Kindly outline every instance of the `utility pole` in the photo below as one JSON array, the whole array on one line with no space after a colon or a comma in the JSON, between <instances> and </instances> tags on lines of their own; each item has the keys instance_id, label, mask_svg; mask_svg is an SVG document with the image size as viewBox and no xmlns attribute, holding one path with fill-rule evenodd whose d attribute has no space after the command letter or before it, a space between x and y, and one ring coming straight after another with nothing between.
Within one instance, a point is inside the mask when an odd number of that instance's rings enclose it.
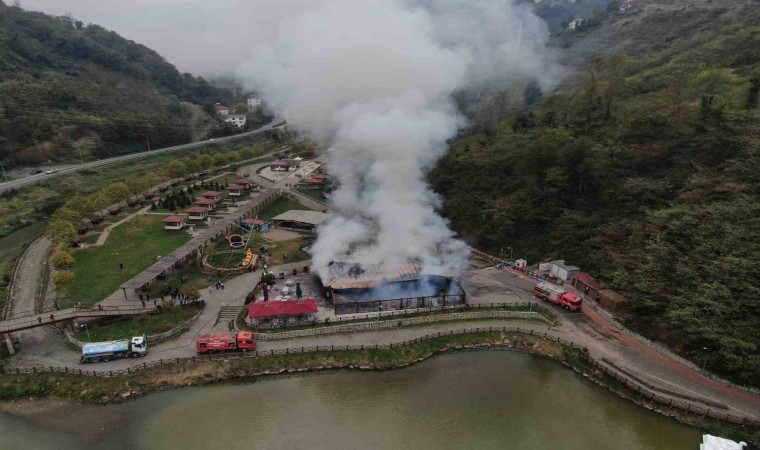
<instances>
[{"instance_id":1,"label":"utility pole","mask_svg":"<svg viewBox=\"0 0 760 450\"><path fill-rule=\"evenodd\" d=\"M80 162L83 166L84 162L83 164L83 159L81 147L78 147L78 149L80 157Z\"/></svg>"},{"instance_id":2,"label":"utility pole","mask_svg":"<svg viewBox=\"0 0 760 450\"><path fill-rule=\"evenodd\" d=\"M149 153L151 150L149 138L147 134L144 134L144 135L146 138L147 145L148 151Z\"/></svg>"},{"instance_id":3,"label":"utility pole","mask_svg":"<svg viewBox=\"0 0 760 450\"><path fill-rule=\"evenodd\" d=\"M4 166L1 162L0 164L1 169L2 168L3 175L6 183L8 180L7 175L5 171Z\"/></svg>"}]
</instances>

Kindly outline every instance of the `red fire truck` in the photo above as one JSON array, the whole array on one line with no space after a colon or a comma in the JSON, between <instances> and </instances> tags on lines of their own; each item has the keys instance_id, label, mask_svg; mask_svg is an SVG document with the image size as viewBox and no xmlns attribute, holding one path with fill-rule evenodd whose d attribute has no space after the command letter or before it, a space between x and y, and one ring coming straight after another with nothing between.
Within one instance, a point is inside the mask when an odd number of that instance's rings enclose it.
<instances>
[{"instance_id":1,"label":"red fire truck","mask_svg":"<svg viewBox=\"0 0 760 450\"><path fill-rule=\"evenodd\" d=\"M567 291L561 287L547 282L541 282L534 288L533 295L537 297L543 298L568 310L572 311L576 311L580 310L583 299Z\"/></svg>"},{"instance_id":2,"label":"red fire truck","mask_svg":"<svg viewBox=\"0 0 760 450\"><path fill-rule=\"evenodd\" d=\"M257 343L253 337L253 333L242 331L237 333L224 333L200 335L196 339L196 352L200 354L211 354L221 352L225 352L240 351L244 352L256 349Z\"/></svg>"}]
</instances>

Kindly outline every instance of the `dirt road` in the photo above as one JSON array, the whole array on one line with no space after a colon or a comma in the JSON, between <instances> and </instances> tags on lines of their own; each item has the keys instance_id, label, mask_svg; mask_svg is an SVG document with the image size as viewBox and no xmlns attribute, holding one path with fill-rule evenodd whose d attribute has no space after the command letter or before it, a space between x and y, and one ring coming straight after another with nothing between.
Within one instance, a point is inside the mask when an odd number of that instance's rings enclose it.
<instances>
[{"instance_id":1,"label":"dirt road","mask_svg":"<svg viewBox=\"0 0 760 450\"><path fill-rule=\"evenodd\" d=\"M41 237L30 244L21 258L13 286L11 314L17 314L28 311L33 311L41 307L42 271L46 263L46 256L51 247L51 243L46 237ZM49 327L39 327L12 334L21 342L21 352L13 357L14 364L39 364L48 361L57 354L68 352L68 348L56 331Z\"/></svg>"}]
</instances>

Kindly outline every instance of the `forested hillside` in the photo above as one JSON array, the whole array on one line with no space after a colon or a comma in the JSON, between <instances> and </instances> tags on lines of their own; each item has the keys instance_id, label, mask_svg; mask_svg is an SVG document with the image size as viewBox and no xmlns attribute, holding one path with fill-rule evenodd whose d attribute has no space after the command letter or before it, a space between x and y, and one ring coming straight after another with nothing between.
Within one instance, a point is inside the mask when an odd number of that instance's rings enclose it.
<instances>
[{"instance_id":1,"label":"forested hillside","mask_svg":"<svg viewBox=\"0 0 760 450\"><path fill-rule=\"evenodd\" d=\"M229 91L211 86L205 80L182 73L152 50L95 25L88 25L68 17L54 17L6 5L0 0L0 160L9 165L35 165L49 160L67 162L103 157L146 149L146 135L153 147L173 145L204 137L212 123L211 117L200 105L211 105L217 101L227 102L232 99Z\"/></svg>"},{"instance_id":2,"label":"forested hillside","mask_svg":"<svg viewBox=\"0 0 760 450\"><path fill-rule=\"evenodd\" d=\"M469 243L496 253L506 246L532 263L559 257L583 268L629 298L628 324L713 371L750 386L760 383L760 288L757 272L760 261L760 113L757 108L760 80L760 7L743 2L684 2L660 8L639 1L642 7L629 16L598 12L599 27L584 31L565 30L554 37L558 46L580 55L590 49L607 49L608 53L587 61L560 91L540 98L534 87L525 90L525 107L493 127L457 140L430 178L445 200L445 213Z\"/></svg>"}]
</instances>

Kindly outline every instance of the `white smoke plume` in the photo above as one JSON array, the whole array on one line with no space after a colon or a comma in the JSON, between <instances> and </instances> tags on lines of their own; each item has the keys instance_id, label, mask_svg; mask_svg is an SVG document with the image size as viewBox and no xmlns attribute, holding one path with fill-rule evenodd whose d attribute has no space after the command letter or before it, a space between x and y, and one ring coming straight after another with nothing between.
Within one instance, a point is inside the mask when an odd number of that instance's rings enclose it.
<instances>
[{"instance_id":1,"label":"white smoke plume","mask_svg":"<svg viewBox=\"0 0 760 450\"><path fill-rule=\"evenodd\" d=\"M324 278L330 261L356 261L365 264L395 264L415 260L421 261L425 273L460 274L466 266L469 248L455 236L439 213L440 199L426 184L426 176L447 149L447 140L466 124L452 101L453 93L498 82L537 78L546 85L551 82L552 67L544 59L543 45L548 33L540 20L525 7L508 0L475 1L467 0L416 1L394 0L310 0L281 2L267 9L262 27L270 32L254 45L254 55L238 69L238 74L262 94L269 105L309 137L328 145L328 173L341 184L330 200L339 213L320 228L317 241L312 248L313 269Z\"/></svg>"}]
</instances>

